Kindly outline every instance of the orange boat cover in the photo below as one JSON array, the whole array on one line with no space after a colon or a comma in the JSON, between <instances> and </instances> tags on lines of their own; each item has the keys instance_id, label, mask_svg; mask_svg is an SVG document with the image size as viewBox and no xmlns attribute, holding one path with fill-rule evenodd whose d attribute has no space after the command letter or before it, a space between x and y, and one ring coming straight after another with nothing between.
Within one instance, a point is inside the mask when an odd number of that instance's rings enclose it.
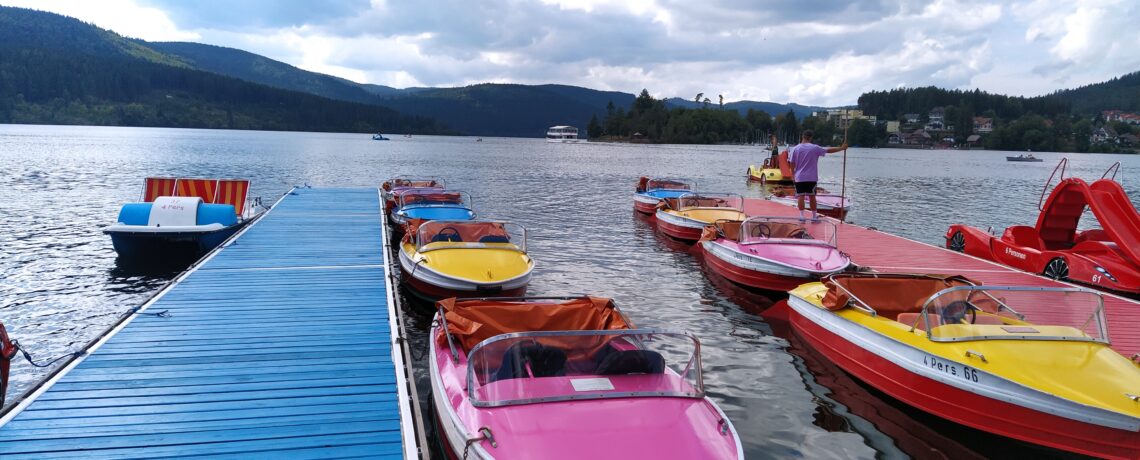
<instances>
[{"instance_id":1,"label":"orange boat cover","mask_svg":"<svg viewBox=\"0 0 1140 460\"><path fill-rule=\"evenodd\" d=\"M636 189L636 192L645 192L647 188L647 185L650 179L645 176L641 176L638 181Z\"/></svg>"},{"instance_id":2,"label":"orange boat cover","mask_svg":"<svg viewBox=\"0 0 1140 460\"><path fill-rule=\"evenodd\" d=\"M937 292L950 287L975 285L979 284L961 275L921 275L906 274L902 275L872 276L865 275L845 276L836 276L824 281L828 290L822 302L824 307L830 310L839 310L846 307L851 299L849 295L837 288L838 284L870 306L880 315L894 319L898 313L919 312L926 301Z\"/></svg>"},{"instance_id":3,"label":"orange boat cover","mask_svg":"<svg viewBox=\"0 0 1140 460\"><path fill-rule=\"evenodd\" d=\"M439 301L438 305L444 309L449 333L457 339L464 350L468 351L484 340L502 334L516 332L545 331L623 330L632 328L622 318L611 299L586 297L560 302L535 302L500 300L459 300L452 298Z\"/></svg>"}]
</instances>

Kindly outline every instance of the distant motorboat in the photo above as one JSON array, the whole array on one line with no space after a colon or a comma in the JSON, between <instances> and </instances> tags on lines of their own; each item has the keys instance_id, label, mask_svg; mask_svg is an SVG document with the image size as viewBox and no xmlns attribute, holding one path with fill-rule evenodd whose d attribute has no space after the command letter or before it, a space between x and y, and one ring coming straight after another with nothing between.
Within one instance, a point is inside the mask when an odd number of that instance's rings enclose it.
<instances>
[{"instance_id":1,"label":"distant motorboat","mask_svg":"<svg viewBox=\"0 0 1140 460\"><path fill-rule=\"evenodd\" d=\"M1006 157L1007 161L1018 162L1042 162L1044 159L1034 157L1031 153L1027 155L1009 156Z\"/></svg>"},{"instance_id":2,"label":"distant motorboat","mask_svg":"<svg viewBox=\"0 0 1140 460\"><path fill-rule=\"evenodd\" d=\"M381 133L377 133L372 136L372 140L390 140L390 138L384 137Z\"/></svg>"},{"instance_id":3,"label":"distant motorboat","mask_svg":"<svg viewBox=\"0 0 1140 460\"><path fill-rule=\"evenodd\" d=\"M549 128L546 134L546 138L547 142L556 143L583 143L587 140L578 138L578 130L576 127L559 125L561 126L553 126Z\"/></svg>"}]
</instances>

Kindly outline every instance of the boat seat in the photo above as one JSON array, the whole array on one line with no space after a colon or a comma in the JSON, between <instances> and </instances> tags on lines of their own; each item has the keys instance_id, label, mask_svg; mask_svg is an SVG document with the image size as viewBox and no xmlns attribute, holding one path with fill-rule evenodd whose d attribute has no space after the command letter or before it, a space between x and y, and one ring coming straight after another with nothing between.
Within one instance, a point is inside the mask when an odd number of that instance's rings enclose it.
<instances>
[{"instance_id":1,"label":"boat seat","mask_svg":"<svg viewBox=\"0 0 1140 460\"><path fill-rule=\"evenodd\" d=\"M925 324L921 318L921 313L900 313L897 318L896 321L903 324L908 327L914 326L918 330L925 330ZM931 314L928 316L932 324L936 326L941 325L941 315Z\"/></svg>"},{"instance_id":2,"label":"boat seat","mask_svg":"<svg viewBox=\"0 0 1140 460\"><path fill-rule=\"evenodd\" d=\"M531 341L513 344L505 351L499 369L491 377L490 382L508 379L535 377L564 376L567 357L564 351L556 347L547 346Z\"/></svg>"},{"instance_id":3,"label":"boat seat","mask_svg":"<svg viewBox=\"0 0 1140 460\"><path fill-rule=\"evenodd\" d=\"M510 241L509 237L502 235L485 235L478 240L478 242L483 243L509 243Z\"/></svg>"},{"instance_id":4,"label":"boat seat","mask_svg":"<svg viewBox=\"0 0 1140 460\"><path fill-rule=\"evenodd\" d=\"M1002 239L1009 241L1021 246L1039 251L1045 250L1045 245L1043 240L1036 229L1033 227L1019 225L1009 227L1004 231Z\"/></svg>"},{"instance_id":5,"label":"boat seat","mask_svg":"<svg viewBox=\"0 0 1140 460\"><path fill-rule=\"evenodd\" d=\"M596 375L652 374L660 374L664 372L665 365L664 358L659 353L649 350L615 350L606 354L595 370Z\"/></svg>"},{"instance_id":6,"label":"boat seat","mask_svg":"<svg viewBox=\"0 0 1140 460\"><path fill-rule=\"evenodd\" d=\"M431 238L431 242L462 242L462 237L457 233L438 233Z\"/></svg>"}]
</instances>

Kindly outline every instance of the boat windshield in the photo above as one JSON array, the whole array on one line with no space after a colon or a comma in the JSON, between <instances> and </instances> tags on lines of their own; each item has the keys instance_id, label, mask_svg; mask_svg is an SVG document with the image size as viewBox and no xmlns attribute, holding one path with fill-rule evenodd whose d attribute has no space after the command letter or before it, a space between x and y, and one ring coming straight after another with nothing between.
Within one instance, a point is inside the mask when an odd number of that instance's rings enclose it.
<instances>
[{"instance_id":1,"label":"boat windshield","mask_svg":"<svg viewBox=\"0 0 1140 460\"><path fill-rule=\"evenodd\" d=\"M629 329L623 330L522 332L499 335L483 341L472 350L468 357L467 387L472 405L479 407L487 407L572 400L643 397L677 397L700 398L704 396L699 353L699 341L692 335L676 331L649 329Z\"/></svg>"},{"instance_id":2,"label":"boat windshield","mask_svg":"<svg viewBox=\"0 0 1140 460\"><path fill-rule=\"evenodd\" d=\"M832 246L837 245L837 233L835 224L829 221L811 222L804 222L797 218L783 217L755 216L744 220L740 225L738 241L742 244L773 243L787 243L791 240L807 240L803 242L822 242Z\"/></svg>"},{"instance_id":3,"label":"boat windshield","mask_svg":"<svg viewBox=\"0 0 1140 460\"><path fill-rule=\"evenodd\" d=\"M439 206L458 206L467 208L471 208L471 199L469 194L465 192L452 190L442 190L434 188L417 188L410 189L399 195L399 208L416 207Z\"/></svg>"},{"instance_id":4,"label":"boat windshield","mask_svg":"<svg viewBox=\"0 0 1140 460\"><path fill-rule=\"evenodd\" d=\"M646 181L645 191L648 192L659 190L693 190L694 188L693 181L687 179L673 178L656 178Z\"/></svg>"},{"instance_id":5,"label":"boat windshield","mask_svg":"<svg viewBox=\"0 0 1140 460\"><path fill-rule=\"evenodd\" d=\"M1059 340L1109 343L1102 295L1085 289L1073 288L1011 287L1001 286L959 286L944 289L930 297L923 306L922 317L928 337L935 341L991 340Z\"/></svg>"},{"instance_id":6,"label":"boat windshield","mask_svg":"<svg viewBox=\"0 0 1140 460\"><path fill-rule=\"evenodd\" d=\"M743 199L741 195L730 193L688 193L681 196L677 199L677 210L684 210L690 208L729 208L739 210L743 210Z\"/></svg>"},{"instance_id":7,"label":"boat windshield","mask_svg":"<svg viewBox=\"0 0 1140 460\"><path fill-rule=\"evenodd\" d=\"M416 231L416 252L424 252L437 249L452 248L478 248L511 249L526 253L526 229L520 225L508 222L498 221L430 221L421 223Z\"/></svg>"},{"instance_id":8,"label":"boat windshield","mask_svg":"<svg viewBox=\"0 0 1140 460\"><path fill-rule=\"evenodd\" d=\"M441 188L445 187L444 181L438 178L430 177L397 176L385 182L382 187L385 190L391 190L398 187L420 187Z\"/></svg>"}]
</instances>

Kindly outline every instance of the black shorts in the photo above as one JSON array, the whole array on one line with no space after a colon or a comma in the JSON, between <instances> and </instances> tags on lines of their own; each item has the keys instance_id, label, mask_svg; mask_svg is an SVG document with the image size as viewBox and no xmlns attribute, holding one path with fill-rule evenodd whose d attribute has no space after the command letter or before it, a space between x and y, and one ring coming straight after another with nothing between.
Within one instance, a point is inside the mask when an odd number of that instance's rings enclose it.
<instances>
[{"instance_id":1,"label":"black shorts","mask_svg":"<svg viewBox=\"0 0 1140 460\"><path fill-rule=\"evenodd\" d=\"M814 195L817 183L815 180L810 182L794 182L795 189L796 195Z\"/></svg>"}]
</instances>

